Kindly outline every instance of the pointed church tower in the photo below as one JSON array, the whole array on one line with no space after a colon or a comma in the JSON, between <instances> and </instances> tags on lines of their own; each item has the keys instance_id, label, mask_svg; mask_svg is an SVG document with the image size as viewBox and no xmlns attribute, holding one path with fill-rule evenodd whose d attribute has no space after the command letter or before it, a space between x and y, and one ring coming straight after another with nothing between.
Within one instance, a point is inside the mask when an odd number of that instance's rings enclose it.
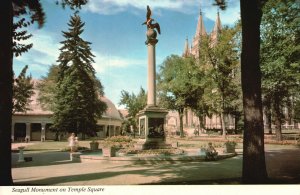
<instances>
[{"instance_id":1,"label":"pointed church tower","mask_svg":"<svg viewBox=\"0 0 300 195\"><path fill-rule=\"evenodd\" d=\"M218 43L216 42L219 40L217 40L220 33L221 33L222 27L220 18L219 14L219 10L217 13L217 17L216 20L215 25L211 34L212 46L213 46Z\"/></svg>"},{"instance_id":2,"label":"pointed church tower","mask_svg":"<svg viewBox=\"0 0 300 195\"><path fill-rule=\"evenodd\" d=\"M191 51L192 55L193 55L197 58L199 54L199 44L201 40L202 35L203 36L206 36L207 35L206 32L203 20L202 13L201 9L200 8L200 12L198 20L196 32L192 43L192 47Z\"/></svg>"},{"instance_id":3,"label":"pointed church tower","mask_svg":"<svg viewBox=\"0 0 300 195\"><path fill-rule=\"evenodd\" d=\"M191 55L188 41L188 38L186 38L184 49L184 51L182 55L182 57L190 57Z\"/></svg>"}]
</instances>

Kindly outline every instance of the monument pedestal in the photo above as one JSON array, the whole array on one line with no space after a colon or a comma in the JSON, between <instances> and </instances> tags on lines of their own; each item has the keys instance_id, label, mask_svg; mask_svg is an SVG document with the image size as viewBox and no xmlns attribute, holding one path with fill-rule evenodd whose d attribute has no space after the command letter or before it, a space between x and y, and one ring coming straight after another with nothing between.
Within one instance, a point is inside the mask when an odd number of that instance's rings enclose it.
<instances>
[{"instance_id":1,"label":"monument pedestal","mask_svg":"<svg viewBox=\"0 0 300 195\"><path fill-rule=\"evenodd\" d=\"M164 128L165 122L165 116L166 116L168 112L166 109L160 108L156 106L153 106L149 107L149 106L142 110L138 113L139 119L139 129L140 139L136 145L135 144L135 149L139 150L156 149L170 148L170 146L165 143L165 130L164 132L165 126Z\"/></svg>"}]
</instances>

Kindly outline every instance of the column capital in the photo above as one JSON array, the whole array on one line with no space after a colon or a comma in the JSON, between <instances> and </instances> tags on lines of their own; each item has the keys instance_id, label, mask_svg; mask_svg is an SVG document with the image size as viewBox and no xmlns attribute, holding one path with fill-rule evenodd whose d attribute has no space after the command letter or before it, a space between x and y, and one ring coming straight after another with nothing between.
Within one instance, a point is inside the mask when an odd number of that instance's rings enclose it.
<instances>
[{"instance_id":1,"label":"column capital","mask_svg":"<svg viewBox=\"0 0 300 195\"><path fill-rule=\"evenodd\" d=\"M144 43L148 46L155 46L157 44L158 40L159 39L149 39Z\"/></svg>"}]
</instances>

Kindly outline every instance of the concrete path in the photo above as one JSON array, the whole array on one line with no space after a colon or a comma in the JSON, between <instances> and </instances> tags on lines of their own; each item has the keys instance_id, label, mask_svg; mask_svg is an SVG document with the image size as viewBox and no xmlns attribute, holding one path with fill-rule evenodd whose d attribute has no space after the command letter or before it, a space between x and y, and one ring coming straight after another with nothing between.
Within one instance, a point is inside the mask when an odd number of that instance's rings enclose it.
<instances>
[{"instance_id":1,"label":"concrete path","mask_svg":"<svg viewBox=\"0 0 300 195\"><path fill-rule=\"evenodd\" d=\"M78 163L74 163L69 160L69 154L66 152L44 152L38 153L25 154L25 156L33 156L33 162L17 163L17 154L12 154L13 167L12 172L14 181L16 185L81 185L120 185L143 184L204 184L225 183L231 183L238 182L241 177L242 171L242 154L232 158L218 161L208 162L171 162L151 161L146 164L135 162L130 162L126 161L120 162L101 161ZM284 146L277 149L266 147L266 160L269 177L285 183L300 183L300 149L293 146Z\"/></svg>"}]
</instances>

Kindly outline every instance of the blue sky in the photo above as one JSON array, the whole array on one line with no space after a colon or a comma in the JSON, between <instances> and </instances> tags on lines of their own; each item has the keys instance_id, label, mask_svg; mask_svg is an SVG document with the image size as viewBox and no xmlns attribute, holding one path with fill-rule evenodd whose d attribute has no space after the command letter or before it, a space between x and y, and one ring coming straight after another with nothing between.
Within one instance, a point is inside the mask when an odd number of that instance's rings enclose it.
<instances>
[{"instance_id":1,"label":"blue sky","mask_svg":"<svg viewBox=\"0 0 300 195\"><path fill-rule=\"evenodd\" d=\"M118 103L120 99L121 90L137 93L142 86L146 90L147 80L147 49L144 43L146 39L145 33L147 27L140 25L144 22L146 14L146 6L149 5L152 10L152 16L160 25L162 34L158 37L159 41L156 47L156 61L157 71L159 66L167 56L174 54L181 55L183 50L186 37L191 41L195 33L199 14L200 4L203 13L205 28L209 34L212 30L217 14L217 7L212 5L213 0L89 0L89 3L80 11L80 15L85 24L85 30L82 36L85 40L91 42L92 51L95 56L95 62L94 67L97 72L96 76L98 77L104 86L105 95L118 107ZM60 7L56 5L54 0L41 0L46 13L46 23L43 28L39 29L34 25L30 27L29 31L34 36L28 41L33 43L33 47L29 52L24 54L20 57L14 59L14 70L17 75L26 64L29 65L28 71L33 77L38 79L46 75L51 64L55 64L59 54L60 43L63 39L61 31L67 31L67 24L73 11L66 9L64 10ZM233 25L239 18L239 0L228 0L228 9L225 11L220 11L222 25Z\"/></svg>"}]
</instances>

